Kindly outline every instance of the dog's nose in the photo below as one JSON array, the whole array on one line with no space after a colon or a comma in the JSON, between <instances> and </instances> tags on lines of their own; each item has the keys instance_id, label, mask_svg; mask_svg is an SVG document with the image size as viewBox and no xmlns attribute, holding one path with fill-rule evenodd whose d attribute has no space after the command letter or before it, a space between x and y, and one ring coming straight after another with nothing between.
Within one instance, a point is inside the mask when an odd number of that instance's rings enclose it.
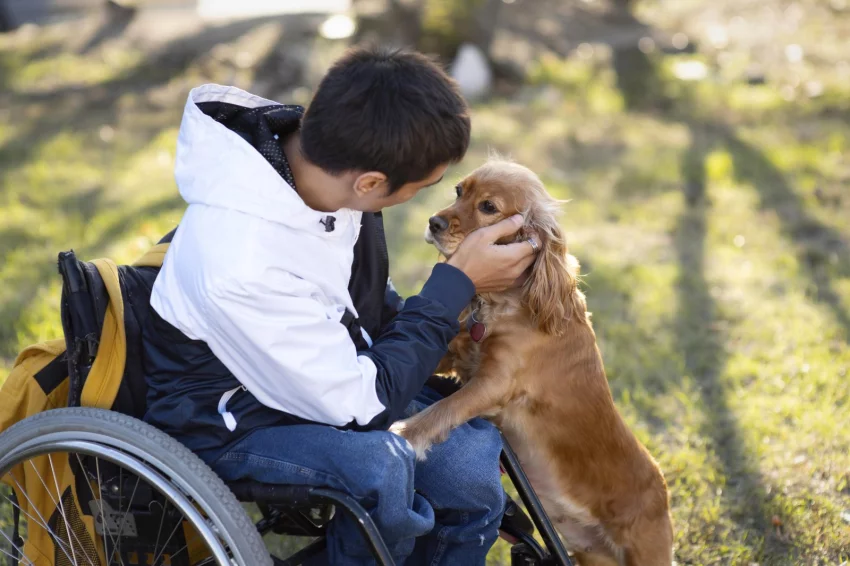
<instances>
[{"instance_id":1,"label":"dog's nose","mask_svg":"<svg viewBox=\"0 0 850 566\"><path fill-rule=\"evenodd\" d=\"M432 233L436 234L443 231L447 229L449 223L443 217L437 216L432 216L429 220L429 226Z\"/></svg>"}]
</instances>

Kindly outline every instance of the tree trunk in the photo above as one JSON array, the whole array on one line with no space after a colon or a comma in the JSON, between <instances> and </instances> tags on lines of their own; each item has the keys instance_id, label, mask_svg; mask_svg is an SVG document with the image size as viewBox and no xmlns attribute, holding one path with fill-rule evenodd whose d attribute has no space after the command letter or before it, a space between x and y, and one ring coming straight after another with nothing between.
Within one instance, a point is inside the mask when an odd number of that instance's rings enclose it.
<instances>
[{"instance_id":1,"label":"tree trunk","mask_svg":"<svg viewBox=\"0 0 850 566\"><path fill-rule=\"evenodd\" d=\"M663 96L662 87L654 63L648 55L640 49L638 43L615 48L613 52L612 62L616 77L617 86L623 97L627 108L633 110L648 109ZM621 22L637 25L641 25L632 12L634 0L612 0L614 11L613 15Z\"/></svg>"},{"instance_id":2,"label":"tree trunk","mask_svg":"<svg viewBox=\"0 0 850 566\"><path fill-rule=\"evenodd\" d=\"M373 15L363 14L359 19L359 28L356 41L375 40L405 47L411 47L423 52L437 55L445 64L453 60L462 43L473 43L489 55L496 29L502 0L387 0L387 13Z\"/></svg>"}]
</instances>

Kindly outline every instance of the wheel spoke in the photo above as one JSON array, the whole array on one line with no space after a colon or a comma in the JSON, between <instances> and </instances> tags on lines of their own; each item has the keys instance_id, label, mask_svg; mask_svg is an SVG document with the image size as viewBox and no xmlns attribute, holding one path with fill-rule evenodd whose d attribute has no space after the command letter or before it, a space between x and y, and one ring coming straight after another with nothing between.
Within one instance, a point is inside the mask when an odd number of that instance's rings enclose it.
<instances>
[{"instance_id":1,"label":"wheel spoke","mask_svg":"<svg viewBox=\"0 0 850 566\"><path fill-rule=\"evenodd\" d=\"M92 500L98 500L89 482L88 473L87 473L79 454L75 452L74 454L77 460L81 473L86 477L84 482L88 489ZM106 549L107 551L106 540L104 536L104 558L106 555ZM87 557L92 564L97 564L91 561L91 559ZM102 511L101 516L102 520L104 520ZM103 525L105 531L105 522ZM98 481L98 487L100 484ZM99 556L98 559L99 564Z\"/></svg>"},{"instance_id":2,"label":"wheel spoke","mask_svg":"<svg viewBox=\"0 0 850 566\"><path fill-rule=\"evenodd\" d=\"M5 498L23 514L27 521L32 523L42 528L49 533L58 543L62 542L49 526L35 518L18 504L7 497ZM48 556L43 553L38 547L35 547L38 552L50 560ZM60 548L64 549L65 547L60 544ZM38 510L33 506L34 509Z\"/></svg>"},{"instance_id":3,"label":"wheel spoke","mask_svg":"<svg viewBox=\"0 0 850 566\"><path fill-rule=\"evenodd\" d=\"M10 503L18 508L25 516L50 533L55 540L61 547L66 548L66 544L71 546L73 553L73 542L70 537L73 536L89 564L95 564L89 556L82 542L74 531L70 529L66 520L66 529L69 535L68 541L63 541L48 525L26 492L18 482L14 475L10 471L9 475L13 480L20 491L22 492L32 508L34 509L41 519L41 521L39 521L26 512L22 507L7 497ZM50 497L52 502L58 507L58 503L53 499L49 489L41 478L40 474L33 464L33 468L36 474L39 478L45 490Z\"/></svg>"},{"instance_id":4,"label":"wheel spoke","mask_svg":"<svg viewBox=\"0 0 850 566\"><path fill-rule=\"evenodd\" d=\"M117 549L118 551L119 560L121 560L123 565L123 559L120 554L121 534L123 533L124 527L126 523L126 518L122 513L120 521ZM128 504L127 513L130 513L130 508L135 497L136 492L140 481L140 477L136 475L137 479ZM110 553L109 561L110 563L116 549L114 547L112 551L114 552ZM120 514L120 507L119 512Z\"/></svg>"},{"instance_id":5,"label":"wheel spoke","mask_svg":"<svg viewBox=\"0 0 850 566\"><path fill-rule=\"evenodd\" d=\"M41 523L36 522L49 533L70 562L71 557L68 553L63 541L49 526L48 522L41 514L38 508L31 499L12 473L9 473L19 490L27 500L30 506L36 513L41 521ZM33 462L30 459L29 461L37 477L54 505L58 507L58 503L53 498L50 491ZM33 518L19 506L20 510L31 519ZM71 544L70 537L68 543Z\"/></svg>"},{"instance_id":6,"label":"wheel spoke","mask_svg":"<svg viewBox=\"0 0 850 566\"><path fill-rule=\"evenodd\" d=\"M39 526L52 535L54 539L58 538L53 533L48 526L43 524L37 519L25 511L20 505L16 505L15 502L7 497L10 503L19 509L24 515L28 521L30 521ZM37 552L46 558L51 563L54 559L48 556L37 546L33 546ZM23 549L19 549L21 553L23 557ZM12 546L17 547L17 546L13 541ZM7 533L3 532L4 539ZM60 543L59 548L64 548Z\"/></svg>"},{"instance_id":7,"label":"wheel spoke","mask_svg":"<svg viewBox=\"0 0 850 566\"><path fill-rule=\"evenodd\" d=\"M13 546L21 556L17 557L13 554L7 551L0 547L0 554L7 556L14 561L9 564L16 565L16 561L23 560L27 560L27 566L34 566L34 563L27 558L23 553L23 549L18 548L13 542L12 544ZM6 540L10 540L4 531L2 534Z\"/></svg>"},{"instance_id":8,"label":"wheel spoke","mask_svg":"<svg viewBox=\"0 0 850 566\"><path fill-rule=\"evenodd\" d=\"M199 538L197 534L190 539L179 549L175 553L171 555L172 563L173 563L175 558L180 555L184 551L188 551L189 544L193 542ZM211 564L215 563L215 558L211 556L204 559L199 563L194 566L201 566L205 564Z\"/></svg>"},{"instance_id":9,"label":"wheel spoke","mask_svg":"<svg viewBox=\"0 0 850 566\"><path fill-rule=\"evenodd\" d=\"M166 498L165 505L163 506L160 523L158 529L156 540L154 547L154 552L156 552L158 547L165 518L169 502Z\"/></svg>"},{"instance_id":10,"label":"wheel spoke","mask_svg":"<svg viewBox=\"0 0 850 566\"><path fill-rule=\"evenodd\" d=\"M187 543L173 554L171 556L172 562L174 561L175 557L176 557L181 553L188 548L188 543Z\"/></svg>"},{"instance_id":11,"label":"wheel spoke","mask_svg":"<svg viewBox=\"0 0 850 566\"><path fill-rule=\"evenodd\" d=\"M34 564L24 553L24 549L19 547L14 540L1 529L0 530L0 534L10 543L12 548L16 550L20 554L20 558L28 561L28 565L32 566ZM0 548L0 552L14 560L20 559L9 552L8 552ZM11 503L11 499L7 498Z\"/></svg>"},{"instance_id":12,"label":"wheel spoke","mask_svg":"<svg viewBox=\"0 0 850 566\"><path fill-rule=\"evenodd\" d=\"M160 556L163 554L166 547L182 524L182 520L185 516L181 514L181 519L177 523L168 538L165 542L162 549L158 552L153 561L154 566L156 564Z\"/></svg>"},{"instance_id":13,"label":"wheel spoke","mask_svg":"<svg viewBox=\"0 0 850 566\"><path fill-rule=\"evenodd\" d=\"M57 494L59 509L66 527L66 532L68 536L68 541L71 548L73 562L75 566L78 566L74 549L74 545L71 539L73 532L70 526L65 510L63 501L63 496L60 490L54 466L53 465L51 454L48 454L48 460Z\"/></svg>"},{"instance_id":14,"label":"wheel spoke","mask_svg":"<svg viewBox=\"0 0 850 566\"><path fill-rule=\"evenodd\" d=\"M95 457L96 472L98 484L98 492L99 498L97 499L100 509L104 543L104 556L106 556L107 546L106 541L106 537L108 533L109 540L113 543L113 549L107 561L107 566L111 564L115 549L116 543L112 536L108 526L103 504L103 487L99 464L99 458ZM123 566L123 562L120 554L118 558ZM120 539L121 533L119 530L118 536Z\"/></svg>"},{"instance_id":15,"label":"wheel spoke","mask_svg":"<svg viewBox=\"0 0 850 566\"><path fill-rule=\"evenodd\" d=\"M123 500L123 467L119 467L119 495L118 499L119 503L119 508L118 510L121 514L121 504ZM125 520L124 515L121 515L121 523L119 527L119 532L117 549L117 553L120 558L121 555L121 546L122 538L121 534L123 533L124 529ZM128 505L127 512L129 513L132 502L132 498Z\"/></svg>"}]
</instances>

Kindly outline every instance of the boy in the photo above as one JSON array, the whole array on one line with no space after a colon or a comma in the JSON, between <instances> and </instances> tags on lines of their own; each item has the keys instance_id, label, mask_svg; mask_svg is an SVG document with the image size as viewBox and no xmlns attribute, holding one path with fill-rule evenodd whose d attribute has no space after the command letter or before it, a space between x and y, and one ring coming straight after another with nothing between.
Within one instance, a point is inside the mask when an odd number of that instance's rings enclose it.
<instances>
[{"instance_id":1,"label":"boy","mask_svg":"<svg viewBox=\"0 0 850 566\"><path fill-rule=\"evenodd\" d=\"M475 233L446 264L437 264L420 294L401 302L388 280L388 261L380 210L410 200L419 190L440 182L448 165L463 159L469 140L468 109L451 80L425 56L407 52L354 49L334 65L322 81L308 110L276 104L232 87L208 85L193 89L186 106L177 149L176 181L188 206L152 291L150 321L144 331L145 369L149 384L147 420L192 448L226 481L246 479L268 483L320 485L347 491L369 511L398 564L482 565L496 536L504 504L497 463L502 441L493 426L479 419L460 428L417 463L408 443L386 430L392 423L436 400L435 393L423 387L458 330L457 317L475 293L507 288L532 264L535 246L524 243L497 246L494 242L517 231L522 221L517 217ZM327 561L341 565L372 564L372 557L353 522L340 513L329 526Z\"/></svg>"}]
</instances>

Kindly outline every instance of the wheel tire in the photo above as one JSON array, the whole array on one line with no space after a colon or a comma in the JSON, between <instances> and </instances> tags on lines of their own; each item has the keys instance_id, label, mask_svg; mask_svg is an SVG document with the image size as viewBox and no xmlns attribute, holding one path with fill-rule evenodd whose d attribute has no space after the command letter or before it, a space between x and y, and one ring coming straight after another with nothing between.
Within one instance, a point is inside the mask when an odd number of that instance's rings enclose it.
<instances>
[{"instance_id":1,"label":"wheel tire","mask_svg":"<svg viewBox=\"0 0 850 566\"><path fill-rule=\"evenodd\" d=\"M115 412L92 408L63 408L40 413L15 424L0 435L0 474L16 461L16 451L26 443L30 446L58 439L87 441L122 450L168 478L182 491L190 494L203 509L231 550L242 559L232 561L240 566L271 566L273 562L259 533L239 502L220 478L203 462L182 444L155 428L135 418Z\"/></svg>"}]
</instances>

